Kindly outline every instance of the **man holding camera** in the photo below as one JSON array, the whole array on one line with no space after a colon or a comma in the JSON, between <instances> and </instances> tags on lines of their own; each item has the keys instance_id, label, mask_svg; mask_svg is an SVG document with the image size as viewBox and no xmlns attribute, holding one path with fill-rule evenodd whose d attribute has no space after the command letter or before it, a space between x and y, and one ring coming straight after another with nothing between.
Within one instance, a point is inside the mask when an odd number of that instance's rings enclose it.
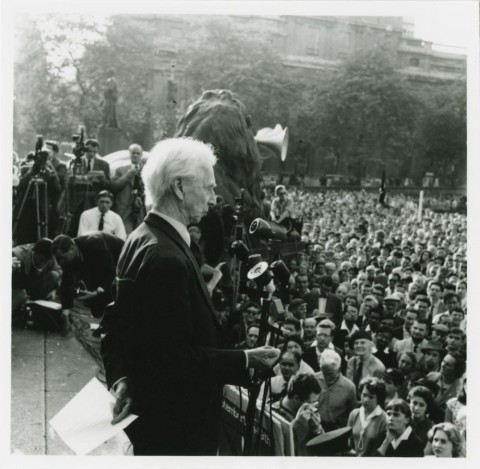
<instances>
[{"instance_id":1,"label":"man holding camera","mask_svg":"<svg viewBox=\"0 0 480 469\"><path fill-rule=\"evenodd\" d=\"M111 182L111 188L116 197L113 210L120 215L124 223L127 235L135 229L143 220L145 216L144 193L143 181L141 179L141 170L144 163L142 159L143 150L141 146L137 144L133 144L129 146L130 159L130 163L117 168Z\"/></svg>"}]
</instances>

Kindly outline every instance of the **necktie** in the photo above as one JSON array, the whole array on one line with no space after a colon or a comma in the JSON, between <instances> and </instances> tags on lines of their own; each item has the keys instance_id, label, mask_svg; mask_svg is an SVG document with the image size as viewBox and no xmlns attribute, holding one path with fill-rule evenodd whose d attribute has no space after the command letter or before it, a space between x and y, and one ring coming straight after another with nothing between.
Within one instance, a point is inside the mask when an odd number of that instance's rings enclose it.
<instances>
[{"instance_id":1,"label":"necktie","mask_svg":"<svg viewBox=\"0 0 480 469\"><path fill-rule=\"evenodd\" d=\"M104 215L106 214L102 213L101 214L98 227L98 231L103 231L104 225Z\"/></svg>"},{"instance_id":2,"label":"necktie","mask_svg":"<svg viewBox=\"0 0 480 469\"><path fill-rule=\"evenodd\" d=\"M354 383L358 391L359 385L359 384L362 378L363 368L363 362L359 360L359 361L357 365L356 372L354 378Z\"/></svg>"},{"instance_id":3,"label":"necktie","mask_svg":"<svg viewBox=\"0 0 480 469\"><path fill-rule=\"evenodd\" d=\"M87 171L90 172L91 170L91 159L88 159L87 157Z\"/></svg>"}]
</instances>

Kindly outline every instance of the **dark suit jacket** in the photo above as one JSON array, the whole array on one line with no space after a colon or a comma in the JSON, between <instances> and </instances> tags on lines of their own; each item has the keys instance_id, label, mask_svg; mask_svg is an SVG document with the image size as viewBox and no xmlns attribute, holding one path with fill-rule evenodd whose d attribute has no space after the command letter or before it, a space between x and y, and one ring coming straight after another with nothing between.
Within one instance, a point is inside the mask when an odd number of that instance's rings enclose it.
<instances>
[{"instance_id":1,"label":"dark suit jacket","mask_svg":"<svg viewBox=\"0 0 480 469\"><path fill-rule=\"evenodd\" d=\"M106 373L107 384L110 388L119 378L126 376L134 406L133 410L139 417L127 430L136 454L179 455L216 455L221 413L222 388L224 384L247 385L249 381L244 351L222 350L220 342L221 328L215 316L211 300L191 250L173 227L159 216L149 213L144 221L129 237L122 252L117 268L118 286L115 309L105 324L107 334L102 341L102 352Z\"/></svg>"},{"instance_id":2,"label":"dark suit jacket","mask_svg":"<svg viewBox=\"0 0 480 469\"><path fill-rule=\"evenodd\" d=\"M92 314L99 318L103 312L103 308L112 300L112 287L115 276L116 265L122 249L124 241L117 237L103 232L97 232L91 234L78 237L73 240L81 254L69 264L63 267L63 271L62 280L60 288L60 295L62 303L62 307L68 309L72 307L75 294L75 290L78 281L82 280L85 284L88 290L92 291L99 287L104 288L104 293L86 303L92 310Z\"/></svg>"},{"instance_id":3,"label":"dark suit jacket","mask_svg":"<svg viewBox=\"0 0 480 469\"><path fill-rule=\"evenodd\" d=\"M330 312L334 314L332 320L338 325L342 324L343 316L343 307L341 299L337 296L333 294L329 294L327 297L325 312ZM303 298L307 304L307 316L311 315L314 309L318 309L319 299L319 293L317 289L316 289L305 294Z\"/></svg>"}]
</instances>

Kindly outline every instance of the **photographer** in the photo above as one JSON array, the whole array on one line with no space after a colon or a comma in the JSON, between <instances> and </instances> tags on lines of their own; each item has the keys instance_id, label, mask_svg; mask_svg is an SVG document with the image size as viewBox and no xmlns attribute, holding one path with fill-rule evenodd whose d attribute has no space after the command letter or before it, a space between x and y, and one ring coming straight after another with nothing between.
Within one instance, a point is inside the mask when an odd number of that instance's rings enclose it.
<instances>
[{"instance_id":1,"label":"photographer","mask_svg":"<svg viewBox=\"0 0 480 469\"><path fill-rule=\"evenodd\" d=\"M319 382L312 374L298 374L291 377L288 383L286 396L272 405L272 409L292 424L295 442L295 451L296 455L308 455L305 443L316 435L323 433L323 430L317 405L321 389Z\"/></svg>"},{"instance_id":2,"label":"photographer","mask_svg":"<svg viewBox=\"0 0 480 469\"><path fill-rule=\"evenodd\" d=\"M115 276L115 269L124 241L115 236L102 232L98 232L73 239L65 235L59 235L54 239L52 247L53 253L63 270L63 275L60 290L60 294L65 324L64 333L67 334L69 329L69 313L73 306L75 298L84 302L86 306L90 307L92 315L97 318L101 317L105 306L113 300L112 287Z\"/></svg>"},{"instance_id":3,"label":"photographer","mask_svg":"<svg viewBox=\"0 0 480 469\"><path fill-rule=\"evenodd\" d=\"M32 244L17 246L12 249L12 310L13 314L28 299L34 300L43 299L47 299L52 292L57 288L60 282L62 272L53 255L52 250L52 241L44 238Z\"/></svg>"},{"instance_id":4,"label":"photographer","mask_svg":"<svg viewBox=\"0 0 480 469\"><path fill-rule=\"evenodd\" d=\"M108 162L97 156L99 145L98 141L94 139L88 139L83 146L81 138L76 140L77 147L74 151L76 158L71 161L69 169L70 176L69 183L73 190L70 194L70 206L68 209L72 215L67 234L74 237L78 231L79 220L82 212L95 206L97 202L97 194L103 190L109 190L111 185L110 180L110 168Z\"/></svg>"},{"instance_id":5,"label":"photographer","mask_svg":"<svg viewBox=\"0 0 480 469\"><path fill-rule=\"evenodd\" d=\"M61 192L61 186L59 178L52 163L49 159L52 150L47 146L42 146L34 154L31 162L24 165L22 169L18 187L17 198L14 210L14 220L19 219L14 234L17 244L26 244L34 242L39 238L37 229L39 224L42 224L48 220L48 233L44 233L45 236L52 236L54 228L54 208L57 202ZM46 205L45 202L45 190L46 192Z\"/></svg>"}]
</instances>

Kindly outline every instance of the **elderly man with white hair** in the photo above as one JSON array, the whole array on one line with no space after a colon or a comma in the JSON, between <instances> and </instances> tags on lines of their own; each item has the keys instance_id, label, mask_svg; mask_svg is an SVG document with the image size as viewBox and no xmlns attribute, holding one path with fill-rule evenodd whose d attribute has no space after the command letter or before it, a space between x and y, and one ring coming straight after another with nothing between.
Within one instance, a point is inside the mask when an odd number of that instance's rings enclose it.
<instances>
[{"instance_id":1,"label":"elderly man with white hair","mask_svg":"<svg viewBox=\"0 0 480 469\"><path fill-rule=\"evenodd\" d=\"M346 426L349 414L357 405L356 390L355 385L341 373L341 358L339 354L333 350L329 349L325 349L320 356L320 372L315 375L319 382L321 389L318 408L322 421L322 425L325 431L329 431Z\"/></svg>"},{"instance_id":2,"label":"elderly man with white hair","mask_svg":"<svg viewBox=\"0 0 480 469\"><path fill-rule=\"evenodd\" d=\"M190 236L186 227L191 223L198 223L215 201L214 151L210 145L188 138L175 138L162 141L154 147L142 172L147 198L152 207L144 221L128 238L117 265L117 291L115 308L104 317L105 336L102 340L102 350L108 387L115 392L114 424L131 412L140 416L125 429L132 443L135 455L217 455L223 384L247 386L250 380L249 368L270 369L278 358L279 351L271 347L260 347L248 350L223 350L221 346L221 328L216 318L211 299L190 247Z\"/></svg>"}]
</instances>

